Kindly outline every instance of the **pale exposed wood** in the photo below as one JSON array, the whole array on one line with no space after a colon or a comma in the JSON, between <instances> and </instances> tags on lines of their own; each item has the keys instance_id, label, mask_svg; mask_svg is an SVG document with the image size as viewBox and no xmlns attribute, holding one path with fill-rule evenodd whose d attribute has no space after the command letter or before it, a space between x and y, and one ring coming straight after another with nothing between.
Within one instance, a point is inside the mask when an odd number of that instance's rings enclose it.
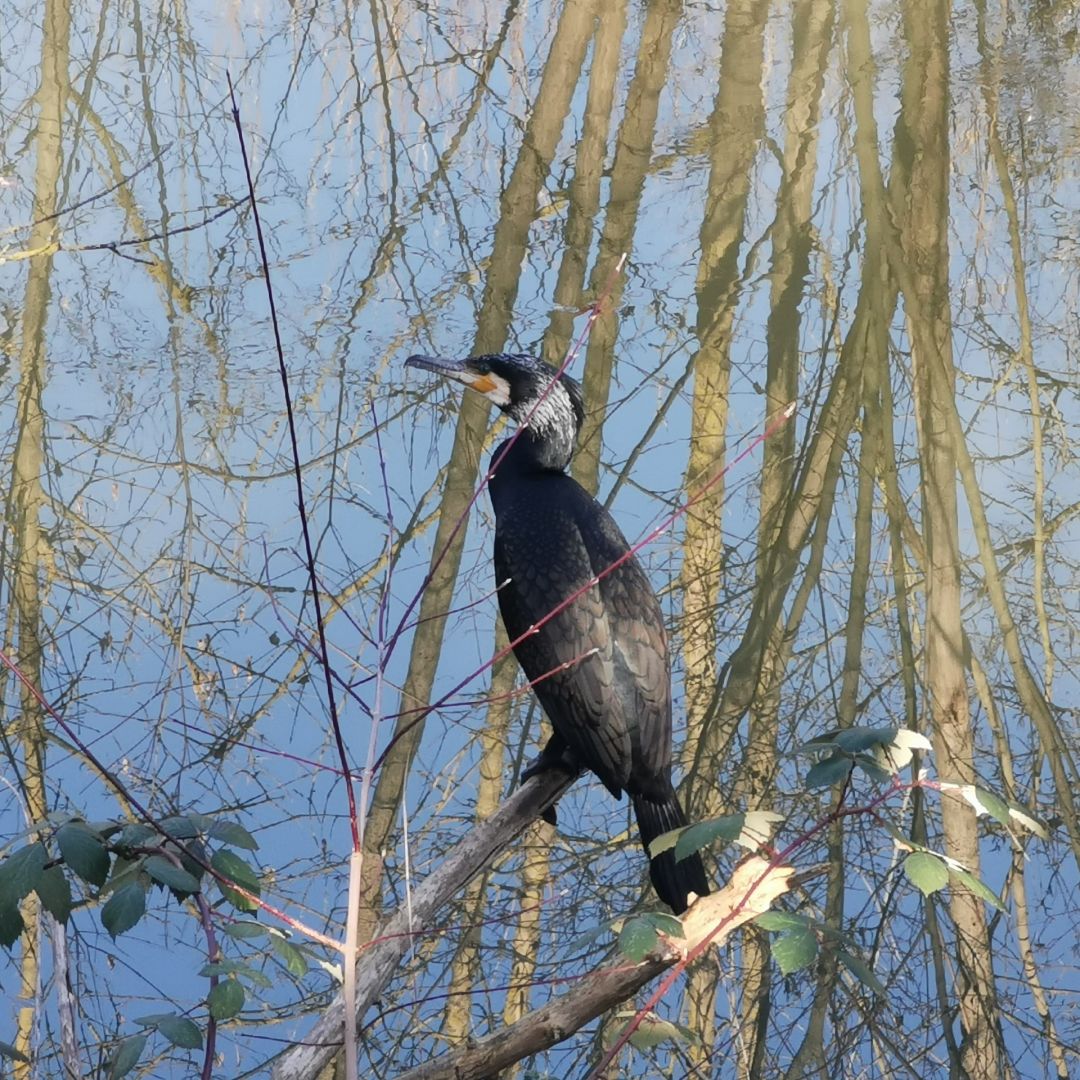
<instances>
[{"instance_id":1,"label":"pale exposed wood","mask_svg":"<svg viewBox=\"0 0 1080 1080\"><path fill-rule=\"evenodd\" d=\"M400 910L381 925L367 948L362 951L357 967L357 1016L361 1017L378 997L415 939L414 928L431 926L438 911L518 835L573 782L573 778L554 770L533 778L508 798L491 818L477 824L447 855L442 863L413 891L410 910ZM276 1060L271 1071L275 1080L309 1080L331 1061L341 1047L344 1002L339 992L310 1031Z\"/></svg>"},{"instance_id":2,"label":"pale exposed wood","mask_svg":"<svg viewBox=\"0 0 1080 1080\"><path fill-rule=\"evenodd\" d=\"M711 936L710 948L719 946L736 928L765 911L787 890L793 870L788 867L769 868L769 864L756 856L740 865L725 888L693 904L682 920L685 933L684 939L661 937L657 950L639 964L617 961L587 975L565 993L490 1036L401 1075L397 1080L480 1080L494 1075L509 1065L564 1040L597 1016L628 998L667 969L703 946Z\"/></svg>"}]
</instances>

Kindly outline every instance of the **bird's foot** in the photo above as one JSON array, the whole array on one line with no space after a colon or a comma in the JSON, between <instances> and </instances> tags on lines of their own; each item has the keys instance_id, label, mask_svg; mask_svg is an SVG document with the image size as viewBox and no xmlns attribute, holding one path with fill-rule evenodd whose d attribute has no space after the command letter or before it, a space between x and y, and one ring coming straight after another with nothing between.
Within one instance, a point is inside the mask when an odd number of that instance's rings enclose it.
<instances>
[{"instance_id":1,"label":"bird's foot","mask_svg":"<svg viewBox=\"0 0 1080 1080\"><path fill-rule=\"evenodd\" d=\"M561 745L553 746L550 742L537 757L521 774L521 782L525 783L530 779L543 773L554 769L576 775L581 771L581 767L569 749ZM552 826L557 826L557 817L555 803L541 811L540 818Z\"/></svg>"}]
</instances>

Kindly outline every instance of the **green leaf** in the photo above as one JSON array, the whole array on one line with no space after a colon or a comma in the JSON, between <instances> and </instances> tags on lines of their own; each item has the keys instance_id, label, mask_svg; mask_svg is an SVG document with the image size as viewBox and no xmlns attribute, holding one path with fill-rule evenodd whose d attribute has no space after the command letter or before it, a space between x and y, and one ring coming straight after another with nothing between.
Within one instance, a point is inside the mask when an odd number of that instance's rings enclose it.
<instances>
[{"instance_id":1,"label":"green leaf","mask_svg":"<svg viewBox=\"0 0 1080 1080\"><path fill-rule=\"evenodd\" d=\"M4 1041L0 1040L0 1057L23 1063L29 1063L29 1058L18 1050L12 1045Z\"/></svg>"},{"instance_id":2,"label":"green leaf","mask_svg":"<svg viewBox=\"0 0 1080 1080\"><path fill-rule=\"evenodd\" d=\"M1005 911L1005 906L994 892L982 881L968 871L953 868L949 871L953 877L961 882L973 893L998 910Z\"/></svg>"},{"instance_id":3,"label":"green leaf","mask_svg":"<svg viewBox=\"0 0 1080 1080\"><path fill-rule=\"evenodd\" d=\"M145 1047L148 1038L146 1034L137 1034L124 1039L118 1046L116 1051L111 1060L108 1076L110 1080L119 1080L134 1069Z\"/></svg>"},{"instance_id":4,"label":"green leaf","mask_svg":"<svg viewBox=\"0 0 1080 1080\"><path fill-rule=\"evenodd\" d=\"M294 945L280 937L271 936L271 944L274 950L285 964L287 969L294 977L299 978L305 975L308 969L308 962L303 952Z\"/></svg>"},{"instance_id":5,"label":"green leaf","mask_svg":"<svg viewBox=\"0 0 1080 1080\"><path fill-rule=\"evenodd\" d=\"M189 1018L173 1014L169 1014L159 1018L155 1025L158 1031L171 1043L175 1046L186 1049L200 1049L203 1045L203 1038L199 1027Z\"/></svg>"},{"instance_id":6,"label":"green leaf","mask_svg":"<svg viewBox=\"0 0 1080 1080\"><path fill-rule=\"evenodd\" d=\"M272 981L266 976L242 961L228 960L221 960L217 962L205 964L199 972L200 977L208 977L212 975L224 976L235 975L245 979L254 985L268 989L273 986Z\"/></svg>"},{"instance_id":7,"label":"green leaf","mask_svg":"<svg viewBox=\"0 0 1080 1080\"><path fill-rule=\"evenodd\" d=\"M872 728L858 727L853 727L841 731L837 734L834 741L837 748L846 753L854 755L859 754L874 747L887 746L893 742L897 734L897 729L893 727Z\"/></svg>"},{"instance_id":8,"label":"green leaf","mask_svg":"<svg viewBox=\"0 0 1080 1080\"><path fill-rule=\"evenodd\" d=\"M227 820L216 820L208 832L211 839L218 840L233 846L249 850L258 850L258 843L250 832L237 823Z\"/></svg>"},{"instance_id":9,"label":"green leaf","mask_svg":"<svg viewBox=\"0 0 1080 1080\"><path fill-rule=\"evenodd\" d=\"M818 942L816 934L808 928L796 929L782 934L771 943L771 951L783 974L787 975L805 968L814 962L818 954Z\"/></svg>"},{"instance_id":10,"label":"green leaf","mask_svg":"<svg viewBox=\"0 0 1080 1080\"><path fill-rule=\"evenodd\" d=\"M975 796L978 802L992 818L1002 825L1008 826L1010 822L1009 808L1006 802L996 794L988 790L976 787Z\"/></svg>"},{"instance_id":11,"label":"green leaf","mask_svg":"<svg viewBox=\"0 0 1080 1080\"><path fill-rule=\"evenodd\" d=\"M244 961L225 959L221 959L217 961L204 964L197 974L201 977L208 977L214 975L225 976L248 970L248 966Z\"/></svg>"},{"instance_id":12,"label":"green leaf","mask_svg":"<svg viewBox=\"0 0 1080 1080\"><path fill-rule=\"evenodd\" d=\"M854 763L877 783L886 783L894 774L882 766L879 761L865 754L859 754L854 757Z\"/></svg>"},{"instance_id":13,"label":"green leaf","mask_svg":"<svg viewBox=\"0 0 1080 1080\"><path fill-rule=\"evenodd\" d=\"M800 931L808 928L811 924L811 920L804 916L776 910L764 912L754 920L755 924L768 931Z\"/></svg>"},{"instance_id":14,"label":"green leaf","mask_svg":"<svg viewBox=\"0 0 1080 1080\"><path fill-rule=\"evenodd\" d=\"M945 863L938 857L928 852L919 851L908 855L904 860L903 869L909 880L927 897L948 885L949 871Z\"/></svg>"},{"instance_id":15,"label":"green leaf","mask_svg":"<svg viewBox=\"0 0 1080 1080\"><path fill-rule=\"evenodd\" d=\"M35 842L16 851L7 857L0 865L0 902L17 903L36 888L48 859L47 848L40 842Z\"/></svg>"},{"instance_id":16,"label":"green leaf","mask_svg":"<svg viewBox=\"0 0 1080 1080\"><path fill-rule=\"evenodd\" d=\"M645 912L640 917L650 924L654 929L670 937L679 938L685 938L685 931L681 920L673 915L661 912Z\"/></svg>"},{"instance_id":17,"label":"green leaf","mask_svg":"<svg viewBox=\"0 0 1080 1080\"><path fill-rule=\"evenodd\" d=\"M154 855L147 858L143 864L146 872L156 881L182 893L189 894L198 893L200 886L198 880L186 871L177 866L168 859L159 855Z\"/></svg>"},{"instance_id":18,"label":"green leaf","mask_svg":"<svg viewBox=\"0 0 1080 1080\"><path fill-rule=\"evenodd\" d=\"M837 736L842 733L839 729L815 737L795 748L793 754L807 754L814 753L833 748L835 744Z\"/></svg>"},{"instance_id":19,"label":"green leaf","mask_svg":"<svg viewBox=\"0 0 1080 1080\"><path fill-rule=\"evenodd\" d=\"M17 905L13 903L0 902L0 946L10 949L19 938L24 930L24 924Z\"/></svg>"},{"instance_id":20,"label":"green leaf","mask_svg":"<svg viewBox=\"0 0 1080 1080\"><path fill-rule=\"evenodd\" d=\"M183 850L177 850L183 869L201 884L203 878L206 872L202 864L209 863L210 859L208 851L200 839L196 838L186 842Z\"/></svg>"},{"instance_id":21,"label":"green leaf","mask_svg":"<svg viewBox=\"0 0 1080 1080\"><path fill-rule=\"evenodd\" d=\"M655 928L640 916L627 920L618 936L618 948L621 953L634 963L640 962L658 946L658 938Z\"/></svg>"},{"instance_id":22,"label":"green leaf","mask_svg":"<svg viewBox=\"0 0 1080 1080\"><path fill-rule=\"evenodd\" d=\"M238 855L229 849L221 849L214 854L211 863L212 867L218 872L257 897L260 893L260 883L256 872ZM240 911L254 911L258 905L219 880L218 885L224 897Z\"/></svg>"},{"instance_id":23,"label":"green leaf","mask_svg":"<svg viewBox=\"0 0 1080 1080\"><path fill-rule=\"evenodd\" d=\"M662 1019L650 1013L645 1016L630 1037L629 1041L631 1045L640 1050L647 1050L668 1041L682 1042L682 1028L668 1021Z\"/></svg>"},{"instance_id":24,"label":"green leaf","mask_svg":"<svg viewBox=\"0 0 1080 1080\"><path fill-rule=\"evenodd\" d=\"M145 891L138 882L132 882L115 891L101 909L101 922L114 939L134 926L145 912Z\"/></svg>"},{"instance_id":25,"label":"green leaf","mask_svg":"<svg viewBox=\"0 0 1080 1080\"><path fill-rule=\"evenodd\" d=\"M681 827L663 833L654 839L648 846L648 853L650 858L654 858L665 851L672 849L676 844L686 827Z\"/></svg>"},{"instance_id":26,"label":"green leaf","mask_svg":"<svg viewBox=\"0 0 1080 1080\"><path fill-rule=\"evenodd\" d=\"M52 866L44 871L36 886L37 895L44 908L61 924L66 923L72 908L72 896L69 882L60 866Z\"/></svg>"},{"instance_id":27,"label":"green leaf","mask_svg":"<svg viewBox=\"0 0 1080 1080\"><path fill-rule=\"evenodd\" d=\"M746 817L742 814L733 814L694 824L682 830L675 845L675 860L682 860L719 838L729 841L736 841L743 828Z\"/></svg>"},{"instance_id":28,"label":"green leaf","mask_svg":"<svg viewBox=\"0 0 1080 1080\"><path fill-rule=\"evenodd\" d=\"M195 814L176 815L165 818L160 823L162 832L172 839L177 840L193 839L210 828L213 819L206 815Z\"/></svg>"},{"instance_id":29,"label":"green leaf","mask_svg":"<svg viewBox=\"0 0 1080 1080\"><path fill-rule=\"evenodd\" d=\"M267 927L253 921L243 920L226 924L223 929L224 933L237 940L247 940L264 937L267 933Z\"/></svg>"},{"instance_id":30,"label":"green leaf","mask_svg":"<svg viewBox=\"0 0 1080 1080\"><path fill-rule=\"evenodd\" d=\"M57 833L56 837L62 857L69 868L87 883L99 888L104 884L108 877L110 862L110 856L99 833L91 828L84 822L72 821L60 828Z\"/></svg>"},{"instance_id":31,"label":"green leaf","mask_svg":"<svg viewBox=\"0 0 1080 1080\"><path fill-rule=\"evenodd\" d=\"M818 762L808 770L805 781L807 788L811 789L831 786L846 779L852 767L852 760L844 754L835 754Z\"/></svg>"},{"instance_id":32,"label":"green leaf","mask_svg":"<svg viewBox=\"0 0 1080 1080\"><path fill-rule=\"evenodd\" d=\"M158 836L157 830L144 823L133 823L125 826L116 840L114 845L120 848L128 848L142 846L149 840Z\"/></svg>"},{"instance_id":33,"label":"green leaf","mask_svg":"<svg viewBox=\"0 0 1080 1080\"><path fill-rule=\"evenodd\" d=\"M885 989L872 970L861 958L843 949L838 949L837 955L842 964L861 982L883 999L886 995Z\"/></svg>"},{"instance_id":34,"label":"green leaf","mask_svg":"<svg viewBox=\"0 0 1080 1080\"><path fill-rule=\"evenodd\" d=\"M210 990L207 999L208 1008L211 1016L218 1021L230 1019L240 1013L244 1005L245 993L243 986L234 978L226 978Z\"/></svg>"}]
</instances>

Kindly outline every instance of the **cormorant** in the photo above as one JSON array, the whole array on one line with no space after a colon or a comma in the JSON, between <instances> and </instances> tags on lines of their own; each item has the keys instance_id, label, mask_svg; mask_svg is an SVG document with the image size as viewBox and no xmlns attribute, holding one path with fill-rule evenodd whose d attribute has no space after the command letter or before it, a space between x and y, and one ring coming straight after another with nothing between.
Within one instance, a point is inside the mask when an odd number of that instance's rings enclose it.
<instances>
[{"instance_id":1,"label":"cormorant","mask_svg":"<svg viewBox=\"0 0 1080 1080\"><path fill-rule=\"evenodd\" d=\"M495 516L494 566L501 614L518 660L555 731L538 760L525 776L556 764L575 771L588 767L618 799L625 790L632 798L642 844L688 823L671 782L671 694L666 635L658 601L637 559L632 555L604 577L598 577L630 549L610 514L564 471L571 461L584 414L580 384L540 360L521 354L496 354L458 360L418 355L409 357L405 365L426 369L485 395L522 428L516 439L503 442L494 453L489 489ZM679 915L687 909L689 893L708 894L704 864L696 853L677 862L671 849L650 860L650 877L658 896ZM544 621L564 600L584 588L583 592L561 611Z\"/></svg>"}]
</instances>

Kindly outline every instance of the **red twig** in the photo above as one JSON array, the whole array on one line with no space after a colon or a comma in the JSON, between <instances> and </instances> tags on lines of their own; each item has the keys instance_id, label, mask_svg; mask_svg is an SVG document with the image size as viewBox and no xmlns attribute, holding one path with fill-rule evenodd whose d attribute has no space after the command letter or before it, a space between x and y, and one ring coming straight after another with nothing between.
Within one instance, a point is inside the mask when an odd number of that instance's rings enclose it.
<instances>
[{"instance_id":1,"label":"red twig","mask_svg":"<svg viewBox=\"0 0 1080 1080\"><path fill-rule=\"evenodd\" d=\"M594 1080L600 1076L637 1029L646 1015L659 1003L689 964L705 952L714 940L744 908L764 880L778 867L788 862L790 856L820 832L834 822L846 817L876 813L878 807L898 792L919 787L933 786L933 782L918 780L905 783L894 777L891 786L864 806L847 808L839 807L827 815L797 837L781 851L772 855L766 868L750 886L736 905L713 929L668 971L648 1000L637 1012L599 1062L589 1073L585 1080Z\"/></svg>"},{"instance_id":2,"label":"red twig","mask_svg":"<svg viewBox=\"0 0 1080 1080\"><path fill-rule=\"evenodd\" d=\"M384 750L375 767L380 767L396 741L429 713L441 707L462 688L509 653L522 641L536 633L540 628L563 611L589 590L633 557L643 548L665 532L709 492L725 475L791 419L796 409L796 402L788 405L748 446L720 469L694 494L669 514L656 526L592 579L573 592L524 633L520 635L478 668L460 681L437 701L423 708L412 722L404 727ZM497 465L496 461L484 481L489 480Z\"/></svg>"}]
</instances>

